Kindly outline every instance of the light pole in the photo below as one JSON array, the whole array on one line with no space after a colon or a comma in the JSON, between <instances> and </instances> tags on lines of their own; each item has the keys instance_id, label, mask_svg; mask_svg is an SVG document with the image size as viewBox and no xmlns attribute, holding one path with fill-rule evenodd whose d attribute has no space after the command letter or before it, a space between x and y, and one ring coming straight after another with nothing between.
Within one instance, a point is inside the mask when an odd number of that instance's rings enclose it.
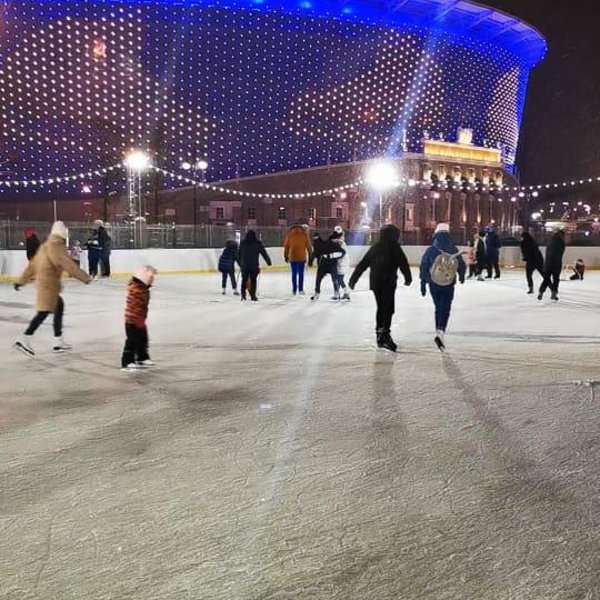
<instances>
[{"instance_id":1,"label":"light pole","mask_svg":"<svg viewBox=\"0 0 600 600\"><path fill-rule=\"evenodd\" d=\"M187 161L182 164L182 168L187 171L194 169L195 178L199 172L200 174L202 183L205 183L206 173L209 166L208 162L205 159L195 160L193 164ZM197 220L198 212L198 207L197 186L196 179L194 179L193 196L193 237L194 247L198 247L198 241L197 228L198 224Z\"/></svg>"},{"instance_id":2,"label":"light pole","mask_svg":"<svg viewBox=\"0 0 600 600\"><path fill-rule=\"evenodd\" d=\"M366 181L379 195L379 227L383 227L383 207L384 193L399 185L399 180L397 171L394 165L388 162L378 162L371 165L366 175Z\"/></svg>"},{"instance_id":3,"label":"light pole","mask_svg":"<svg viewBox=\"0 0 600 600\"><path fill-rule=\"evenodd\" d=\"M144 218L143 210L142 189L142 174L148 170L151 166L151 162L149 156L140 150L132 150L126 157L124 163L127 169L128 192L129 208L129 215L132 222L134 247L141 247L143 238L143 226L142 222ZM136 220L138 225L136 227Z\"/></svg>"}]
</instances>

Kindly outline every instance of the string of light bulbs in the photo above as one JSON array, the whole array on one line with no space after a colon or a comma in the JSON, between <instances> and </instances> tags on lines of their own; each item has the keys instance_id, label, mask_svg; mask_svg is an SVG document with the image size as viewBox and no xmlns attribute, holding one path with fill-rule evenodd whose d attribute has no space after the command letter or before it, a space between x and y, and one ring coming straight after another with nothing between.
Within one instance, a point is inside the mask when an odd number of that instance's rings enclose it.
<instances>
[{"instance_id":1,"label":"string of light bulbs","mask_svg":"<svg viewBox=\"0 0 600 600\"><path fill-rule=\"evenodd\" d=\"M0 186L9 187L42 187L81 180L85 181L87 179L104 175L111 171L121 169L122 165L119 164L104 168L99 168L81 173L61 176L54 176L29 180L0 180Z\"/></svg>"}]
</instances>

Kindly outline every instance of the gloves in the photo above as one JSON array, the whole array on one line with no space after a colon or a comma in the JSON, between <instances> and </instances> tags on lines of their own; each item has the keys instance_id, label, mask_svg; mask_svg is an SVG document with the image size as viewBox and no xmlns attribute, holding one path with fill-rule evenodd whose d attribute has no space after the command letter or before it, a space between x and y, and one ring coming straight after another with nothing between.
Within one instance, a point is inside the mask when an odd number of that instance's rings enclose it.
<instances>
[{"instance_id":1,"label":"gloves","mask_svg":"<svg viewBox=\"0 0 600 600\"><path fill-rule=\"evenodd\" d=\"M14 283L13 287L16 292L20 291L20 287L21 287L18 283Z\"/></svg>"},{"instance_id":2,"label":"gloves","mask_svg":"<svg viewBox=\"0 0 600 600\"><path fill-rule=\"evenodd\" d=\"M285 262L288 263L290 262L288 257L286 257L288 256L284 257Z\"/></svg>"},{"instance_id":3,"label":"gloves","mask_svg":"<svg viewBox=\"0 0 600 600\"><path fill-rule=\"evenodd\" d=\"M406 280L405 281L404 286L406 287L410 287L412 284L412 279L408 279Z\"/></svg>"},{"instance_id":4,"label":"gloves","mask_svg":"<svg viewBox=\"0 0 600 600\"><path fill-rule=\"evenodd\" d=\"M421 281L421 295L426 298L427 290L425 281Z\"/></svg>"}]
</instances>

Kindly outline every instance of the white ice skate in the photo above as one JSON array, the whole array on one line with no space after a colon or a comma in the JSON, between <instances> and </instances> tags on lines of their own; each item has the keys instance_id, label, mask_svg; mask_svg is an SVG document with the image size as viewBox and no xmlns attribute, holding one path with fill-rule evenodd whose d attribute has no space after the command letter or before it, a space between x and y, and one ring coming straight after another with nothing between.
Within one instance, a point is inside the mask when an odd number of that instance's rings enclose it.
<instances>
[{"instance_id":1,"label":"white ice skate","mask_svg":"<svg viewBox=\"0 0 600 600\"><path fill-rule=\"evenodd\" d=\"M148 359L146 360L137 362L136 365L137 363L138 368L145 369L149 369L155 367L156 365L152 360Z\"/></svg>"},{"instance_id":2,"label":"white ice skate","mask_svg":"<svg viewBox=\"0 0 600 600\"><path fill-rule=\"evenodd\" d=\"M436 331L436 336L434 340L436 345L441 352L444 352L446 348L445 346L444 337L444 331L440 330Z\"/></svg>"},{"instance_id":3,"label":"white ice skate","mask_svg":"<svg viewBox=\"0 0 600 600\"><path fill-rule=\"evenodd\" d=\"M148 369L146 369L140 366L139 364L135 363L131 363L125 367L122 367L121 370L123 372L134 373L138 373L143 372Z\"/></svg>"},{"instance_id":4,"label":"white ice skate","mask_svg":"<svg viewBox=\"0 0 600 600\"><path fill-rule=\"evenodd\" d=\"M68 351L72 349L72 346L68 344L64 341L62 337L55 337L54 340L52 349L54 353L63 353Z\"/></svg>"},{"instance_id":5,"label":"white ice skate","mask_svg":"<svg viewBox=\"0 0 600 600\"><path fill-rule=\"evenodd\" d=\"M31 344L31 340L33 336L24 335L15 342L14 347L18 350L24 354L29 357L35 357L35 352Z\"/></svg>"}]
</instances>

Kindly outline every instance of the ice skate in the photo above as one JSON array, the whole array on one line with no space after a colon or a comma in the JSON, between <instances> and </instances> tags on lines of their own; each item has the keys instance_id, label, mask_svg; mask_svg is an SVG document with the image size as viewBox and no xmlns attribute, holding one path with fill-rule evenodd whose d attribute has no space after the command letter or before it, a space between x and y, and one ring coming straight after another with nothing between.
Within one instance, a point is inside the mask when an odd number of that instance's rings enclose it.
<instances>
[{"instance_id":1,"label":"ice skate","mask_svg":"<svg viewBox=\"0 0 600 600\"><path fill-rule=\"evenodd\" d=\"M251 299L252 302L258 302L258 298L256 296L252 296Z\"/></svg>"},{"instance_id":2,"label":"ice skate","mask_svg":"<svg viewBox=\"0 0 600 600\"><path fill-rule=\"evenodd\" d=\"M236 290L238 289L234 289L233 294L235 296L240 296L240 293Z\"/></svg>"},{"instance_id":3,"label":"ice skate","mask_svg":"<svg viewBox=\"0 0 600 600\"><path fill-rule=\"evenodd\" d=\"M434 341L436 345L441 352L444 352L446 348L445 346L444 339L444 332L440 330L438 330L435 337Z\"/></svg>"},{"instance_id":4,"label":"ice skate","mask_svg":"<svg viewBox=\"0 0 600 600\"><path fill-rule=\"evenodd\" d=\"M154 367L157 365L152 361L153 360L147 359L143 361L139 361L136 363L138 368L145 369L149 369Z\"/></svg>"},{"instance_id":5,"label":"ice skate","mask_svg":"<svg viewBox=\"0 0 600 600\"><path fill-rule=\"evenodd\" d=\"M320 293L316 293L311 297L311 301L314 302L318 301L320 297Z\"/></svg>"},{"instance_id":6,"label":"ice skate","mask_svg":"<svg viewBox=\"0 0 600 600\"><path fill-rule=\"evenodd\" d=\"M63 337L55 337L53 344L53 348L52 348L54 353L63 353L72 350L72 346L64 342Z\"/></svg>"},{"instance_id":7,"label":"ice skate","mask_svg":"<svg viewBox=\"0 0 600 600\"><path fill-rule=\"evenodd\" d=\"M527 293L528 295L532 295L534 292L533 288L531 287L530 287Z\"/></svg>"},{"instance_id":8,"label":"ice skate","mask_svg":"<svg viewBox=\"0 0 600 600\"><path fill-rule=\"evenodd\" d=\"M335 292L333 296L331 298L332 301L339 301L340 299L340 297L339 292Z\"/></svg>"},{"instance_id":9,"label":"ice skate","mask_svg":"<svg viewBox=\"0 0 600 600\"><path fill-rule=\"evenodd\" d=\"M350 301L351 299L350 295L348 291L345 291L342 297L342 300L345 301Z\"/></svg>"},{"instance_id":10,"label":"ice skate","mask_svg":"<svg viewBox=\"0 0 600 600\"><path fill-rule=\"evenodd\" d=\"M557 302L559 301L559 298L556 292L552 292L551 296L551 300Z\"/></svg>"},{"instance_id":11,"label":"ice skate","mask_svg":"<svg viewBox=\"0 0 600 600\"><path fill-rule=\"evenodd\" d=\"M226 294L226 289L223 289L222 291L222 295L225 296Z\"/></svg>"},{"instance_id":12,"label":"ice skate","mask_svg":"<svg viewBox=\"0 0 600 600\"><path fill-rule=\"evenodd\" d=\"M122 373L123 372L134 373L140 373L147 370L135 363L130 363L130 364L126 366L121 368Z\"/></svg>"},{"instance_id":13,"label":"ice skate","mask_svg":"<svg viewBox=\"0 0 600 600\"><path fill-rule=\"evenodd\" d=\"M302 290L301 290L297 293L301 296L305 296L305 292Z\"/></svg>"},{"instance_id":14,"label":"ice skate","mask_svg":"<svg viewBox=\"0 0 600 600\"><path fill-rule=\"evenodd\" d=\"M540 291L538 295L538 301L542 301L543 299L544 293Z\"/></svg>"},{"instance_id":15,"label":"ice skate","mask_svg":"<svg viewBox=\"0 0 600 600\"><path fill-rule=\"evenodd\" d=\"M477 279L477 281L481 282L485 281L484 277L481 275L479 275Z\"/></svg>"},{"instance_id":16,"label":"ice skate","mask_svg":"<svg viewBox=\"0 0 600 600\"><path fill-rule=\"evenodd\" d=\"M380 330L382 331L378 331L377 338L377 342L378 348L389 351L393 353L397 352L398 348L397 344L392 339L389 331Z\"/></svg>"},{"instance_id":17,"label":"ice skate","mask_svg":"<svg viewBox=\"0 0 600 600\"><path fill-rule=\"evenodd\" d=\"M32 336L24 335L16 341L14 345L15 348L24 354L29 357L35 357L35 352L31 344L31 340Z\"/></svg>"}]
</instances>

